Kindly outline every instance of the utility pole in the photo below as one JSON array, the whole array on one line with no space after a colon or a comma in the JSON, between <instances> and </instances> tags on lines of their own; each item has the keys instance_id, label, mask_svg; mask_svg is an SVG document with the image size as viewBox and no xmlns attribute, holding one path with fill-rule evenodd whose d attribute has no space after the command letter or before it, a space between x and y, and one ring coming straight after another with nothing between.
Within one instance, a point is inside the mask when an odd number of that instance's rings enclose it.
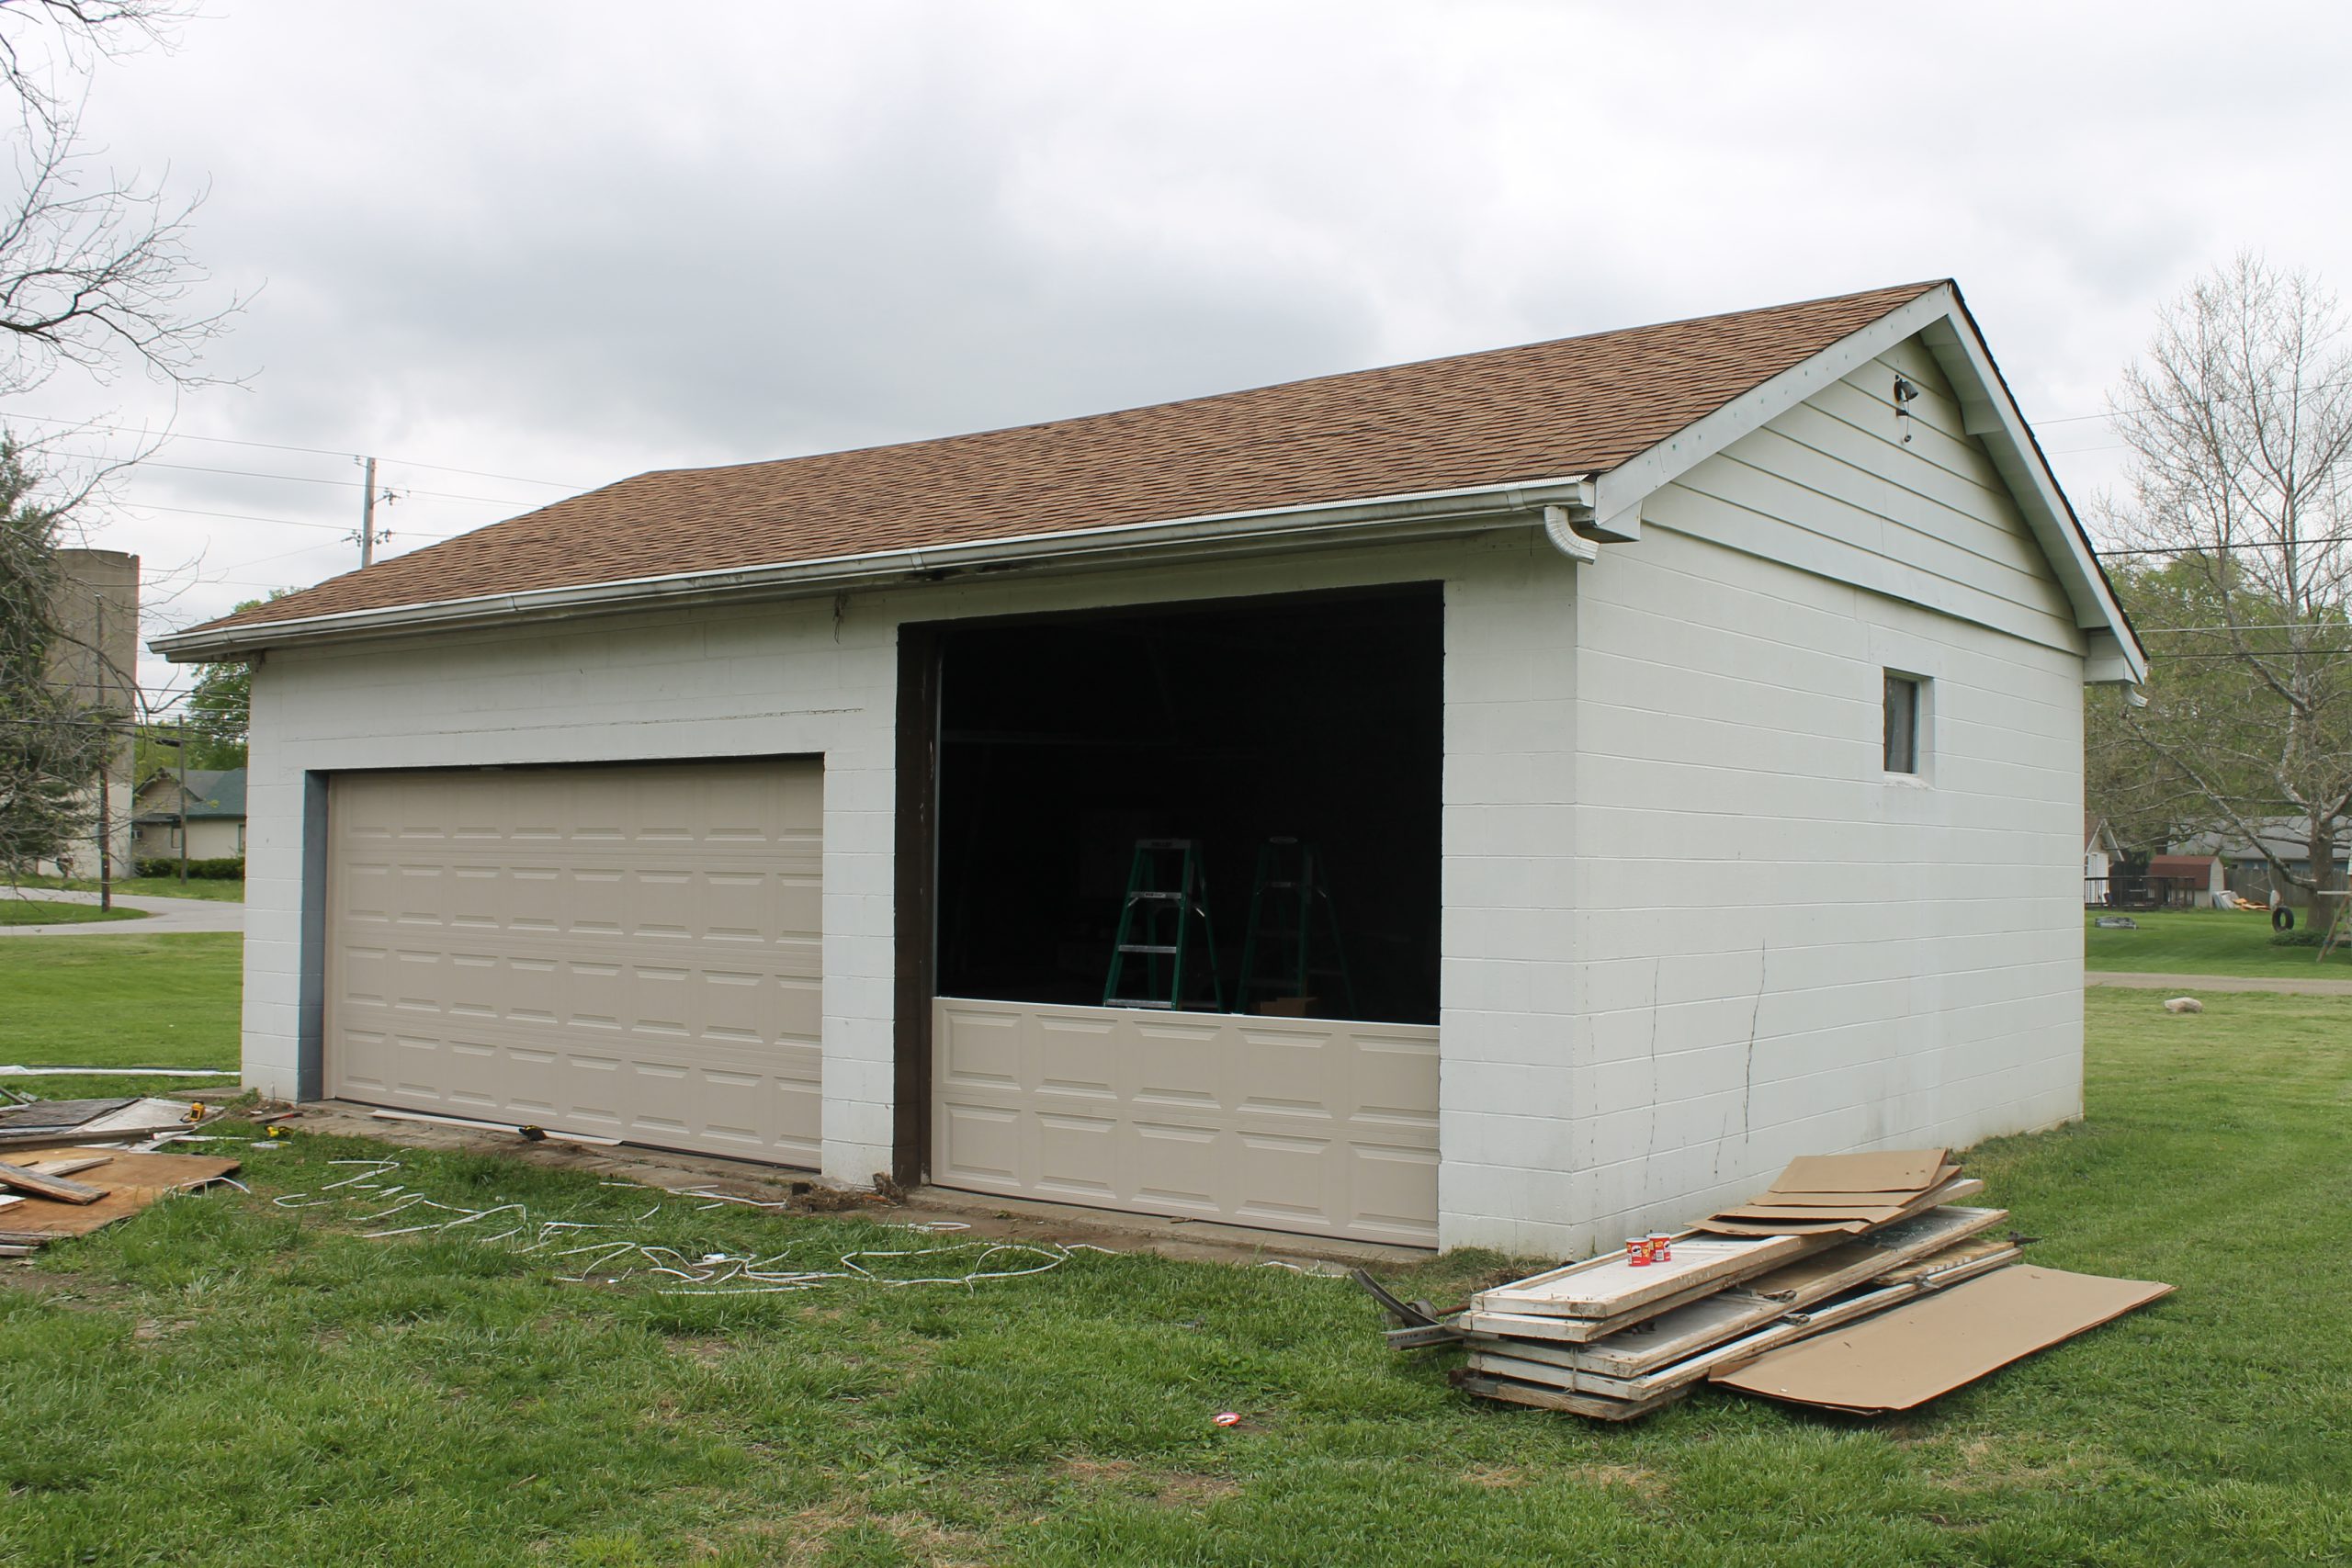
<instances>
[{"instance_id":1,"label":"utility pole","mask_svg":"<svg viewBox=\"0 0 2352 1568\"><path fill-rule=\"evenodd\" d=\"M364 459L363 503L362 523L359 534L360 558L363 570L372 563L373 549L376 540L373 518L376 501L376 481L377 461L371 455Z\"/></svg>"},{"instance_id":2,"label":"utility pole","mask_svg":"<svg viewBox=\"0 0 2352 1568\"><path fill-rule=\"evenodd\" d=\"M177 717L178 738L177 779L179 795L176 807L179 824L178 841L178 881L184 891L188 877L188 796L187 784L187 729L185 711Z\"/></svg>"},{"instance_id":3,"label":"utility pole","mask_svg":"<svg viewBox=\"0 0 2352 1568\"><path fill-rule=\"evenodd\" d=\"M96 655L93 666L95 705L105 738L99 762L97 830L101 911L112 911L111 801L110 782L113 748L112 719L106 707L106 676L108 645L107 637L106 595L100 592L93 594L96 615Z\"/></svg>"}]
</instances>

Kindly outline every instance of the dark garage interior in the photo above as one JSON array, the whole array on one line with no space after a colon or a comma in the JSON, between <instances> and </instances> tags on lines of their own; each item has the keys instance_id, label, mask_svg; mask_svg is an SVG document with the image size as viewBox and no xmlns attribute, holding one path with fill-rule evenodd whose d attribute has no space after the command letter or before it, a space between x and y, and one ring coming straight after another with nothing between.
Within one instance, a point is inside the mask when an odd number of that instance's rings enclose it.
<instances>
[{"instance_id":1,"label":"dark garage interior","mask_svg":"<svg viewBox=\"0 0 2352 1568\"><path fill-rule=\"evenodd\" d=\"M1191 978L1174 998L1170 957L1129 953L1118 994L1182 1006L1405 1023L1438 1021L1442 590L1432 583L1375 592L1272 598L942 627L937 933L941 995L1089 1006L1103 1002L1139 841L1189 840L1202 887L1186 937ZM1128 943L1170 945L1176 899L1139 901ZM1306 922L1308 978L1300 985L1296 882L1307 851L1316 865ZM1176 890L1183 852L1158 850L1146 865L1143 886ZM1262 863L1265 881L1248 986L1241 970ZM1214 950L1215 999L1204 949Z\"/></svg>"}]
</instances>

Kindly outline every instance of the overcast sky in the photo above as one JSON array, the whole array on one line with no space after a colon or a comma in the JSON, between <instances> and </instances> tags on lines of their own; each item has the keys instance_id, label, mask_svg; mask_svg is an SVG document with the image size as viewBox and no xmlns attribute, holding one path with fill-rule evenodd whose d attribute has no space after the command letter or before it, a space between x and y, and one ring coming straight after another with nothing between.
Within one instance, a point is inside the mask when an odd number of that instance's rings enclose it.
<instances>
[{"instance_id":1,"label":"overcast sky","mask_svg":"<svg viewBox=\"0 0 2352 1568\"><path fill-rule=\"evenodd\" d=\"M220 288L253 298L209 367L246 384L170 399L134 378L103 388L62 375L12 414L170 426L179 437L131 479L91 542L142 554L152 581L151 633L354 565L358 453L380 456L395 554L643 468L752 459L964 431L1915 279L1955 276L2079 503L2116 476L2112 437L2095 415L2160 301L2242 247L2352 287L2352 204L2345 201L2352 6L2241 5L1219 4L537 4L205 0L176 44L97 70L85 126L116 164L210 191L193 236ZM142 671L156 701L187 679L152 660Z\"/></svg>"}]
</instances>

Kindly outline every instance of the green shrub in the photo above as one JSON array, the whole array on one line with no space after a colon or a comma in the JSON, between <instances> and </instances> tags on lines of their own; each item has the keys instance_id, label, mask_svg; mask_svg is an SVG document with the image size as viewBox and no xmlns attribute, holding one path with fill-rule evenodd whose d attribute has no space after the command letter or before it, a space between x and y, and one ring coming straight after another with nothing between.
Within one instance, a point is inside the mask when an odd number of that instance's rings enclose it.
<instances>
[{"instance_id":1,"label":"green shrub","mask_svg":"<svg viewBox=\"0 0 2352 1568\"><path fill-rule=\"evenodd\" d=\"M2316 948L2323 944L2324 933L2307 929L2276 932L2267 940L2270 945L2281 947L2299 947Z\"/></svg>"},{"instance_id":2,"label":"green shrub","mask_svg":"<svg viewBox=\"0 0 2352 1568\"><path fill-rule=\"evenodd\" d=\"M243 880L245 861L241 857L190 860L187 869L188 877L212 880ZM140 877L177 878L181 864L176 857L152 857L136 860L133 872Z\"/></svg>"}]
</instances>

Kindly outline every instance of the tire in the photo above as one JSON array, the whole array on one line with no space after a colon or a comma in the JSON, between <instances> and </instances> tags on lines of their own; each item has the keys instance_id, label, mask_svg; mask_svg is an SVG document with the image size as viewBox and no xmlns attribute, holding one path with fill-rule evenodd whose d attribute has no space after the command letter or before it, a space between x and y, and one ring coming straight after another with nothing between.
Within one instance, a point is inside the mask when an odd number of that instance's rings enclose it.
<instances>
[{"instance_id":1,"label":"tire","mask_svg":"<svg viewBox=\"0 0 2352 1568\"><path fill-rule=\"evenodd\" d=\"M2271 922L2275 931L2289 931L2293 930L2295 923L2294 910L2290 907L2282 905L2271 910Z\"/></svg>"}]
</instances>

